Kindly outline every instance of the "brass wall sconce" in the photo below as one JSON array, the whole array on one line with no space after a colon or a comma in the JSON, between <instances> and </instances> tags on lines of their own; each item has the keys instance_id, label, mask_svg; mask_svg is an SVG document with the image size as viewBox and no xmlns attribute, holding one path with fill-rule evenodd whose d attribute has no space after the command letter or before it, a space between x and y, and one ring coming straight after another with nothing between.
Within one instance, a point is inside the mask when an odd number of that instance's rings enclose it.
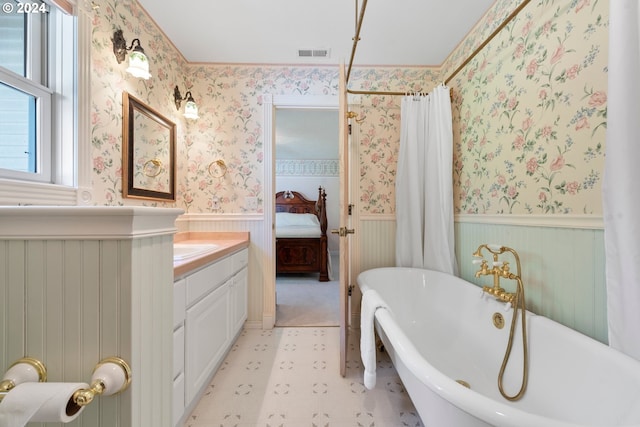
<instances>
[{"instance_id":1,"label":"brass wall sconce","mask_svg":"<svg viewBox=\"0 0 640 427\"><path fill-rule=\"evenodd\" d=\"M112 39L113 47L113 51L118 63L122 63L125 59L127 55L127 51L131 51L129 55L129 66L126 71L136 77L145 79L149 79L150 75L149 70L149 62L144 50L141 46L138 38L133 39L131 44L128 48L122 30L115 31Z\"/></svg>"},{"instance_id":2,"label":"brass wall sconce","mask_svg":"<svg viewBox=\"0 0 640 427\"><path fill-rule=\"evenodd\" d=\"M198 113L198 108L194 100L190 90L186 92L184 98L182 96L177 85L176 85L174 89L174 99L177 110L180 110L181 105L182 101L186 101L185 105L184 116L189 119L194 119L194 120L199 118Z\"/></svg>"}]
</instances>

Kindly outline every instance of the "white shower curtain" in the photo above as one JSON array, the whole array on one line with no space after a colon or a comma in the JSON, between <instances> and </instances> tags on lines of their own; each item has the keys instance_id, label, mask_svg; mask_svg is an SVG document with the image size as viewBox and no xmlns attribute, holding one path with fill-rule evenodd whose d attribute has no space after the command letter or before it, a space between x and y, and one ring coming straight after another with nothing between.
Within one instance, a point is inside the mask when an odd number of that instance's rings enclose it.
<instances>
[{"instance_id":1,"label":"white shower curtain","mask_svg":"<svg viewBox=\"0 0 640 427\"><path fill-rule=\"evenodd\" d=\"M426 268L457 275L457 265L455 257L453 219L453 190L452 177L453 147L451 107L449 89L443 85L436 87L428 96L405 96L401 102L401 137L396 179L396 266Z\"/></svg>"},{"instance_id":2,"label":"white shower curtain","mask_svg":"<svg viewBox=\"0 0 640 427\"><path fill-rule=\"evenodd\" d=\"M603 182L603 211L604 215L608 322L609 326L609 345L635 358L640 360L640 190L638 186L640 182L640 102L640 8L637 0L616 0L610 2L609 32L608 105L605 171Z\"/></svg>"}]
</instances>

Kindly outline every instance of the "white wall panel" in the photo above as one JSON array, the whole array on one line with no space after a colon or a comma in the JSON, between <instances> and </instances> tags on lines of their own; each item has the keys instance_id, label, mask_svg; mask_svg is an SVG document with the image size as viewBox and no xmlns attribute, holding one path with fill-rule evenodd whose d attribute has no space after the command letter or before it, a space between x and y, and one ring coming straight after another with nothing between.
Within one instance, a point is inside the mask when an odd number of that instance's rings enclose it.
<instances>
[{"instance_id":1,"label":"white wall panel","mask_svg":"<svg viewBox=\"0 0 640 427\"><path fill-rule=\"evenodd\" d=\"M462 277L480 285L491 284L491 277L474 278L477 266L471 264L473 253L481 243L494 243L508 246L516 250L521 257L522 273L528 310L543 315L600 341L607 342L605 279L604 272L604 257L603 230L599 229L505 225L499 224L456 223L456 252ZM510 290L512 285L507 280L503 286ZM510 262L511 269L515 272L515 262Z\"/></svg>"},{"instance_id":2,"label":"white wall panel","mask_svg":"<svg viewBox=\"0 0 640 427\"><path fill-rule=\"evenodd\" d=\"M360 218L359 236L361 256L360 264L362 272L373 268L395 266L395 231L396 227L395 218L390 218L383 216L379 219L372 215Z\"/></svg>"},{"instance_id":3,"label":"white wall panel","mask_svg":"<svg viewBox=\"0 0 640 427\"><path fill-rule=\"evenodd\" d=\"M47 367L49 381L89 381L96 363L107 356L120 356L130 364L133 374L132 386L121 395L97 398L71 426L104 427L171 426L172 343L173 223L178 210L160 211L170 217L164 230L158 229L158 210L151 214L153 232L136 233L144 224L136 224L126 232L114 230L115 236L109 239L98 220L93 233L82 238L45 237L64 234L64 230L35 235L43 230L42 220L31 208L29 216L36 225L25 229L25 238L0 234L0 371L22 356L31 356L43 361ZM103 209L81 211L68 208L70 216L80 211L85 220L98 211L102 221L109 220ZM125 212L136 218L136 212L142 213L142 223L147 210ZM123 214L122 210L113 207L115 213ZM85 221L83 230L91 229ZM6 212L0 209L0 218Z\"/></svg>"},{"instance_id":4,"label":"white wall panel","mask_svg":"<svg viewBox=\"0 0 640 427\"><path fill-rule=\"evenodd\" d=\"M455 224L456 254L462 278L480 285L491 284L491 277L474 278L477 265L472 264L472 254L481 243L496 243L511 247L519 253L522 265L522 273L528 307L532 311L552 319L602 342L607 342L605 267L603 231L599 226L600 222L593 218L582 218L573 228L571 219L561 219L520 218L520 226L515 220L508 224L493 224L480 217L478 224L468 217ZM381 215L361 216L358 236L360 253L360 271L378 267L393 266L395 262L395 218ZM512 259L506 259L514 272L516 266ZM506 281L505 288L509 289L513 285Z\"/></svg>"},{"instance_id":5,"label":"white wall panel","mask_svg":"<svg viewBox=\"0 0 640 427\"><path fill-rule=\"evenodd\" d=\"M597 218L585 218L575 221L569 218L519 218L507 224L495 224L496 218L487 219L479 215L477 224L468 216L456 222L456 254L462 277L478 284L484 284L484 278L475 279L471 255L481 243L498 243L512 247L520 254L527 299L530 309L603 342L607 342L606 294L604 274L603 231ZM191 216L188 231L251 231L251 261L249 297L250 305L249 319L258 322L262 315L263 305L262 285L264 280L262 264L267 262L265 244L261 240L264 225L262 221L233 218L215 219ZM386 215L362 215L356 224L358 259L356 275L362 270L395 265L395 217ZM356 305L354 312L359 312Z\"/></svg>"}]
</instances>

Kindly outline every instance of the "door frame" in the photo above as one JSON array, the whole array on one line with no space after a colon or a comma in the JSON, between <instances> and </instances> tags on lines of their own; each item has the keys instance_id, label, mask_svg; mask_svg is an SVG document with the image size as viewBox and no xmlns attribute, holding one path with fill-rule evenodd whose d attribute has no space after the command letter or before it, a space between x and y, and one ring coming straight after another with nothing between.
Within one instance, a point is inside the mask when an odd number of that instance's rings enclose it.
<instances>
[{"instance_id":1,"label":"door frame","mask_svg":"<svg viewBox=\"0 0 640 427\"><path fill-rule=\"evenodd\" d=\"M339 95L281 95L263 94L263 122L264 186L263 190L264 198L263 202L264 210L263 246L266 251L264 255L264 274L262 324L263 329L272 329L275 325L276 318L275 253L275 202L274 198L275 190L275 108L289 108L332 109L339 110Z\"/></svg>"}]
</instances>

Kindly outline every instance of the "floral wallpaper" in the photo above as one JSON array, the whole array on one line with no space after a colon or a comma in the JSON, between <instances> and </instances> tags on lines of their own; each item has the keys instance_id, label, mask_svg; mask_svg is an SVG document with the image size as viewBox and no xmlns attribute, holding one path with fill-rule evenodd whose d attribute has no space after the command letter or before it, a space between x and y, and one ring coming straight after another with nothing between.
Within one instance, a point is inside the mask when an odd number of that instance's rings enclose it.
<instances>
[{"instance_id":1,"label":"floral wallpaper","mask_svg":"<svg viewBox=\"0 0 640 427\"><path fill-rule=\"evenodd\" d=\"M172 97L174 85L183 85L182 81L186 62L159 30L135 0L97 0L95 4L92 33L91 102L91 131L93 182L93 203L97 205L122 205L175 206L174 204L122 198L122 93L127 92L143 102L177 125L177 141L183 140L185 132L184 119L177 113ZM125 72L127 65L126 61L118 64L113 53L112 39L114 31L121 29L129 46L134 38L138 38L149 59L151 76L149 80L137 79Z\"/></svg>"},{"instance_id":2,"label":"floral wallpaper","mask_svg":"<svg viewBox=\"0 0 640 427\"><path fill-rule=\"evenodd\" d=\"M395 214L395 178L400 139L400 105L401 97L380 95L364 95L361 100L360 117L364 119L360 125L352 121L352 127L359 132L360 144L359 148L360 156L359 168L360 178L360 211L364 214ZM354 69L349 85L350 89L378 91L404 91L427 92L438 83L440 72L438 68L428 67L397 69L380 68L370 69Z\"/></svg>"},{"instance_id":3,"label":"floral wallpaper","mask_svg":"<svg viewBox=\"0 0 640 427\"><path fill-rule=\"evenodd\" d=\"M455 208L458 213L526 214L601 214L601 190L606 124L608 21L608 2L595 0L545 0L530 3L449 84L454 94L454 176ZM508 10L487 14L487 27L495 26L494 17L507 15ZM497 2L497 8L508 6L506 2Z\"/></svg>"},{"instance_id":4,"label":"floral wallpaper","mask_svg":"<svg viewBox=\"0 0 640 427\"><path fill-rule=\"evenodd\" d=\"M179 181L178 192L181 196L178 206L192 213L212 212L212 196L217 196L220 201L219 213L240 213L248 211L245 206L245 197L258 197L258 212L262 211L264 196L263 192L264 158L262 135L263 117L262 95L266 93L276 95L325 95L338 94L337 67L303 67L209 64L190 66L188 72L187 84L200 107L200 117L196 122L188 123L188 134L184 142L184 152L181 156L186 172ZM228 173L222 178L212 178L207 171L209 163L221 157L228 166Z\"/></svg>"},{"instance_id":5,"label":"floral wallpaper","mask_svg":"<svg viewBox=\"0 0 640 427\"><path fill-rule=\"evenodd\" d=\"M339 87L337 66L281 66L225 64L188 64L135 0L98 0L94 19L92 61L92 127L94 203L99 205L138 204L180 207L191 213L211 212L214 194L220 201L219 213L246 213L245 197L258 197L258 212L262 212L263 195L262 94L335 95ZM601 213L600 186L603 164L606 118L608 3L601 0L538 0L531 3L449 83L453 93L454 123L454 176L455 206L457 213ZM121 195L122 94L125 90L143 101L177 124L177 199L175 204L125 199ZM361 96L359 107L361 123L352 125L360 138L360 206L364 214L393 214L396 159L399 145L400 123L399 96ZM509 0L499 0L441 67L353 67L349 88L385 91L428 91L445 78L518 6ZM148 80L135 79L124 72L126 65L115 62L110 38L121 27L128 42L136 36L149 55L152 77ZM177 84L183 94L189 89L198 103L200 118L196 121L186 120L173 104L173 89ZM222 178L210 175L209 166L218 159L224 159L228 171Z\"/></svg>"},{"instance_id":6,"label":"floral wallpaper","mask_svg":"<svg viewBox=\"0 0 640 427\"><path fill-rule=\"evenodd\" d=\"M265 196L263 192L262 95L266 93L282 95L336 95L338 90L338 66L307 67L213 64L188 64L162 34L134 0L96 2L93 36L92 125L94 187L94 203L110 205L135 203L163 207L170 204L126 199L121 196L121 132L122 91L128 91L177 124L177 198L175 206L192 213L212 212L212 201L214 194L220 202L216 213L247 213L244 197L257 197L260 213ZM399 109L397 97L364 97L361 108L366 119L359 128L363 138L361 178L363 190L366 195L365 210L374 213L393 212L393 180L398 142ZM359 69L354 66L350 87L376 90L425 89L425 81L431 82L437 74L437 69L388 67ZM152 77L145 81L128 76L124 71L126 64L117 64L112 52L111 36L117 28L122 28L127 39L138 37L149 56ZM189 89L198 104L200 118L196 121L184 119L174 107L172 96L176 84L184 94ZM225 161L227 172L223 177L211 176L209 166L219 158Z\"/></svg>"}]
</instances>

